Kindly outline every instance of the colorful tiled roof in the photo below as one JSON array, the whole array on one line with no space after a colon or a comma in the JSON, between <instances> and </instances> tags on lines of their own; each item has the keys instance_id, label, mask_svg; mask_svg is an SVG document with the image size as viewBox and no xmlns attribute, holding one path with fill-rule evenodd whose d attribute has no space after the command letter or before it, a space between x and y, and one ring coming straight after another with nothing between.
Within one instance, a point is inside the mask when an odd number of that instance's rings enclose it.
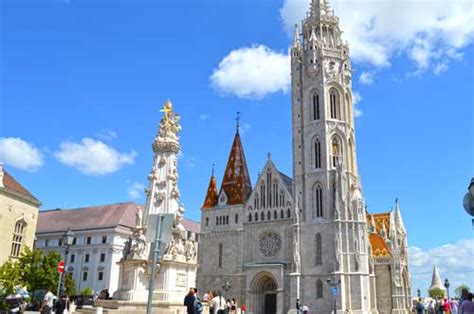
<instances>
[{"instance_id":1,"label":"colorful tiled roof","mask_svg":"<svg viewBox=\"0 0 474 314\"><path fill-rule=\"evenodd\" d=\"M390 250L387 244L381 235L380 235L376 233L372 233L370 234L369 235L369 239L371 246L371 251L372 257L378 258L379 257L390 257L391 255Z\"/></svg>"},{"instance_id":2,"label":"colorful tiled roof","mask_svg":"<svg viewBox=\"0 0 474 314\"><path fill-rule=\"evenodd\" d=\"M251 193L252 189L244 152L239 133L237 132L234 138L234 140L225 170L224 177L221 186L221 191L224 190L227 197L227 204L230 205L242 204L247 200Z\"/></svg>"},{"instance_id":3,"label":"colorful tiled roof","mask_svg":"<svg viewBox=\"0 0 474 314\"><path fill-rule=\"evenodd\" d=\"M218 191L216 181L214 175L212 175L209 184L207 191L207 193L203 204L202 209L206 209L211 208L217 205L218 201Z\"/></svg>"},{"instance_id":4,"label":"colorful tiled roof","mask_svg":"<svg viewBox=\"0 0 474 314\"><path fill-rule=\"evenodd\" d=\"M367 221L370 226L372 222L371 215L373 218L373 220L375 224L375 229L378 234L382 234L383 226L384 224L385 226L385 232L387 232L386 236L389 237L390 235L390 211L389 213L385 213L367 214Z\"/></svg>"}]
</instances>

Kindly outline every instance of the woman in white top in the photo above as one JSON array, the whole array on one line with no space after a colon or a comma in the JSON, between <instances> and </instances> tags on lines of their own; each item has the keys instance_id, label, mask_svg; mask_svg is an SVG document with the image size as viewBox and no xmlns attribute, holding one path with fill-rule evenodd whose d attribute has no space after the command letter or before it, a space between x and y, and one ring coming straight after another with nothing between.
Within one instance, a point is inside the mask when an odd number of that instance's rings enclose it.
<instances>
[{"instance_id":1,"label":"woman in white top","mask_svg":"<svg viewBox=\"0 0 474 314\"><path fill-rule=\"evenodd\" d=\"M217 295L211 300L211 306L214 310L215 311L211 314L225 314L226 304L226 300L221 296L221 292L219 291L218 291L213 295Z\"/></svg>"}]
</instances>

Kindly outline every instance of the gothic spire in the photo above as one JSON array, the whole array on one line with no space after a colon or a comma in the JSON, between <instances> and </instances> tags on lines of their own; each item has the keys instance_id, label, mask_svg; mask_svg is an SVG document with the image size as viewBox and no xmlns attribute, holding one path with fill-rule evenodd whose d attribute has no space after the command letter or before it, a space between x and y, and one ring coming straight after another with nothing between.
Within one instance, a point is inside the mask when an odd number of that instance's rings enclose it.
<instances>
[{"instance_id":1,"label":"gothic spire","mask_svg":"<svg viewBox=\"0 0 474 314\"><path fill-rule=\"evenodd\" d=\"M217 205L218 201L218 191L216 181L214 175L214 163L212 167L212 172L206 196L203 204L202 209L206 209L211 208Z\"/></svg>"},{"instance_id":2,"label":"gothic spire","mask_svg":"<svg viewBox=\"0 0 474 314\"><path fill-rule=\"evenodd\" d=\"M434 265L432 277L432 281L429 290L436 289L440 289L445 290L444 286L443 286L439 272L439 271L436 265Z\"/></svg>"},{"instance_id":3,"label":"gothic spire","mask_svg":"<svg viewBox=\"0 0 474 314\"><path fill-rule=\"evenodd\" d=\"M299 25L295 24L294 32L293 47L294 49L295 47L295 49L299 47L299 37L298 26Z\"/></svg>"},{"instance_id":4,"label":"gothic spire","mask_svg":"<svg viewBox=\"0 0 474 314\"><path fill-rule=\"evenodd\" d=\"M406 231L404 224L401 214L399 204L398 197L395 201L396 205L395 212L395 219L396 227L400 230L404 232Z\"/></svg>"},{"instance_id":5,"label":"gothic spire","mask_svg":"<svg viewBox=\"0 0 474 314\"><path fill-rule=\"evenodd\" d=\"M238 130L238 127L237 129L232 146L226 167L223 180L221 186L221 192L224 191L227 197L227 205L243 204L247 200L250 195L252 190L247 166L243 148Z\"/></svg>"}]
</instances>

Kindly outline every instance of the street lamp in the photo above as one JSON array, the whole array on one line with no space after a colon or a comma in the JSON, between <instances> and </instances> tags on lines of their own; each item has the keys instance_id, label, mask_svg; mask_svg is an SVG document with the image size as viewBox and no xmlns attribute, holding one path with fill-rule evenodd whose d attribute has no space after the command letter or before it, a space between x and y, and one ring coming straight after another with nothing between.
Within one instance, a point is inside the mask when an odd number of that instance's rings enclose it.
<instances>
[{"instance_id":1,"label":"street lamp","mask_svg":"<svg viewBox=\"0 0 474 314\"><path fill-rule=\"evenodd\" d=\"M61 293L65 290L64 285L66 280L62 280L63 275L65 276L67 272L68 267L67 264L68 263L67 259L69 252L69 246L73 244L74 238L74 233L68 228L64 234L62 239L65 246L65 258L64 263L65 263L64 267L64 271L61 275L59 280L60 280L59 285L60 289L58 289L58 298L60 293Z\"/></svg>"},{"instance_id":2,"label":"street lamp","mask_svg":"<svg viewBox=\"0 0 474 314\"><path fill-rule=\"evenodd\" d=\"M419 289L417 289L417 294L419 300L421 296L421 290Z\"/></svg>"},{"instance_id":3,"label":"street lamp","mask_svg":"<svg viewBox=\"0 0 474 314\"><path fill-rule=\"evenodd\" d=\"M228 280L227 279L222 287L224 289L225 293L225 298L227 301L227 294L228 290L232 289L231 288L231 286Z\"/></svg>"},{"instance_id":4,"label":"street lamp","mask_svg":"<svg viewBox=\"0 0 474 314\"><path fill-rule=\"evenodd\" d=\"M447 292L447 297L449 300L449 288L450 284L447 278L446 278L444 282L444 287L446 288Z\"/></svg>"},{"instance_id":5,"label":"street lamp","mask_svg":"<svg viewBox=\"0 0 474 314\"><path fill-rule=\"evenodd\" d=\"M340 279L336 279L336 278L334 275L332 278L328 278L327 280L327 284L331 287L333 298L333 306L334 314L336 314L337 310L337 303L338 287L339 287L341 282Z\"/></svg>"}]
</instances>

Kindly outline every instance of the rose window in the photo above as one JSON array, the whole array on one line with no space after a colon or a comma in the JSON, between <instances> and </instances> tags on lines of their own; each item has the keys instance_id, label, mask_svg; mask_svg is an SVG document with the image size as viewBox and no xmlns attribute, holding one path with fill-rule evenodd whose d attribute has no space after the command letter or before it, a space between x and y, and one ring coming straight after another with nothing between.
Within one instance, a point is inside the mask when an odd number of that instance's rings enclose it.
<instances>
[{"instance_id":1,"label":"rose window","mask_svg":"<svg viewBox=\"0 0 474 314\"><path fill-rule=\"evenodd\" d=\"M272 257L277 255L279 252L281 248L281 239L279 235L275 233L271 232L267 232L269 233L264 233L260 238L260 250L264 256L268 257Z\"/></svg>"}]
</instances>

